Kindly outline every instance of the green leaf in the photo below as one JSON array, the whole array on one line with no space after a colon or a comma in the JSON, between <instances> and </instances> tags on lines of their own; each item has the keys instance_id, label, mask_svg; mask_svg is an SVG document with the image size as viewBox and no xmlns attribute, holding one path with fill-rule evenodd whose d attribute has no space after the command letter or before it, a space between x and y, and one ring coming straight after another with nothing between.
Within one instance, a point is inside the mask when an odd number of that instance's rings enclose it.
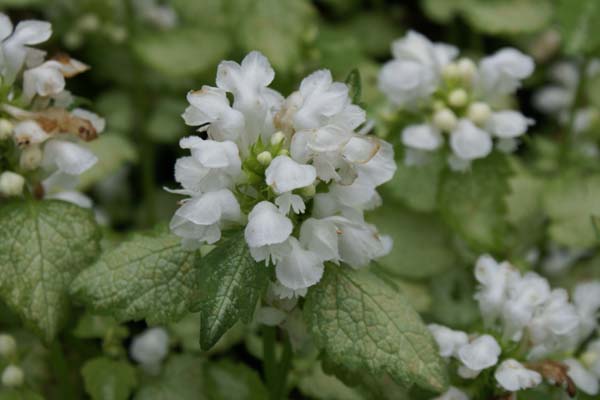
<instances>
[{"instance_id":1,"label":"green leaf","mask_svg":"<svg viewBox=\"0 0 600 400\"><path fill-rule=\"evenodd\" d=\"M315 19L316 14L310 2L303 0L264 0L260 1L248 0L235 0L234 5L239 17L239 25L234 27L237 38L244 51L248 52L254 50L261 51L269 60L275 69L282 71L290 71L303 61L302 47L304 40L316 31Z\"/></svg>"},{"instance_id":2,"label":"green leaf","mask_svg":"<svg viewBox=\"0 0 600 400\"><path fill-rule=\"evenodd\" d=\"M451 248L449 235L445 227L436 216L411 212L389 201L387 206L380 208L368 216L368 220L377 226L380 233L392 236L394 245L390 253L377 261L385 270L397 276L416 279L425 278L438 274L455 265L456 257Z\"/></svg>"},{"instance_id":3,"label":"green leaf","mask_svg":"<svg viewBox=\"0 0 600 400\"><path fill-rule=\"evenodd\" d=\"M109 334L114 337L121 338L127 338L129 331L125 326L120 326L118 322L111 316L103 316L86 313L79 320L73 332L73 335L78 338L87 339L104 338Z\"/></svg>"},{"instance_id":4,"label":"green leaf","mask_svg":"<svg viewBox=\"0 0 600 400\"><path fill-rule=\"evenodd\" d=\"M211 400L262 400L268 398L268 394L257 372L251 369L244 364L232 362L228 360L224 360L219 362L206 365L206 370L207 388L210 393Z\"/></svg>"},{"instance_id":5,"label":"green leaf","mask_svg":"<svg viewBox=\"0 0 600 400\"><path fill-rule=\"evenodd\" d=\"M482 32L490 34L524 34L537 32L550 25L553 14L553 4L548 0L467 0L462 2L462 13L472 27Z\"/></svg>"},{"instance_id":6,"label":"green leaf","mask_svg":"<svg viewBox=\"0 0 600 400\"><path fill-rule=\"evenodd\" d=\"M385 283L371 272L354 270L343 266L339 267L328 265L323 278L317 285L310 288L304 306L304 314L310 331L317 347L321 348L333 363L342 365L349 370L367 372L376 377L388 374L396 381L406 386L414 384L439 392L447 387L447 377L444 364L439 355L435 344L427 328L402 294Z\"/></svg>"},{"instance_id":7,"label":"green leaf","mask_svg":"<svg viewBox=\"0 0 600 400\"><path fill-rule=\"evenodd\" d=\"M71 282L79 272L91 263L99 253L100 232L90 211L62 201L20 201L5 205L0 208L0 297L7 305L21 316L27 325L31 327L49 342L54 338L65 318L69 307L68 290Z\"/></svg>"},{"instance_id":8,"label":"green leaf","mask_svg":"<svg viewBox=\"0 0 600 400\"><path fill-rule=\"evenodd\" d=\"M593 0L559 0L556 13L558 22L559 30L562 35L565 51L572 55L581 55L581 53L589 52L597 48L600 44L600 2Z\"/></svg>"},{"instance_id":9,"label":"green leaf","mask_svg":"<svg viewBox=\"0 0 600 400\"><path fill-rule=\"evenodd\" d=\"M199 310L201 314L201 328L200 343L203 350L208 350L220 339L222 335L240 319L247 323L251 321L257 302L267 286L269 269L254 260L245 241L242 230L214 249L207 255L197 260L198 281L200 285L198 298L195 302L195 310Z\"/></svg>"},{"instance_id":10,"label":"green leaf","mask_svg":"<svg viewBox=\"0 0 600 400\"><path fill-rule=\"evenodd\" d=\"M432 155L426 164L418 166L407 166L401 161L397 163L397 169L391 181L383 187L384 193L405 204L409 207L417 211L433 211L437 209L437 200L439 184L446 162L444 154L432 154Z\"/></svg>"},{"instance_id":11,"label":"green leaf","mask_svg":"<svg viewBox=\"0 0 600 400\"><path fill-rule=\"evenodd\" d=\"M204 360L201 358L183 354L179 355L171 356L168 360L159 376L153 378L136 393L135 400L207 400L211 399L206 392L206 382L204 371Z\"/></svg>"},{"instance_id":12,"label":"green leaf","mask_svg":"<svg viewBox=\"0 0 600 400\"><path fill-rule=\"evenodd\" d=\"M498 251L503 248L505 236L507 229L505 197L509 192L509 185L508 180L511 173L511 169L504 155L494 154L484 159L475 161L470 171L462 172L448 172L442 179L439 196L439 205L442 218L472 246L479 251Z\"/></svg>"},{"instance_id":13,"label":"green leaf","mask_svg":"<svg viewBox=\"0 0 600 400\"><path fill-rule=\"evenodd\" d=\"M131 163L136 162L138 157L136 149L132 143L124 136L113 134L103 134L97 139L84 145L97 156L98 162L90 169L80 176L80 180L78 186L79 190L85 190L89 188L94 184L103 180L111 176L127 163Z\"/></svg>"},{"instance_id":14,"label":"green leaf","mask_svg":"<svg viewBox=\"0 0 600 400\"><path fill-rule=\"evenodd\" d=\"M105 252L95 264L81 273L72 284L72 293L94 312L111 315L120 321L144 319L150 324L159 324L177 320L185 315L193 295L197 289L196 277L193 268L196 253L183 249L180 238L168 233L163 233L156 235L136 235L119 246Z\"/></svg>"},{"instance_id":15,"label":"green leaf","mask_svg":"<svg viewBox=\"0 0 600 400\"><path fill-rule=\"evenodd\" d=\"M45 400L40 394L34 392L27 389L21 389L23 390L15 389L8 389L4 390L0 389L0 400Z\"/></svg>"},{"instance_id":16,"label":"green leaf","mask_svg":"<svg viewBox=\"0 0 600 400\"><path fill-rule=\"evenodd\" d=\"M598 244L598 242L591 217L600 214L600 175L583 176L575 170L553 180L547 187L543 197L544 208L550 219L549 233L551 238L559 244L576 249L584 249Z\"/></svg>"},{"instance_id":17,"label":"green leaf","mask_svg":"<svg viewBox=\"0 0 600 400\"><path fill-rule=\"evenodd\" d=\"M133 48L139 58L149 66L162 73L174 77L178 77L195 75L214 67L229 51L231 42L223 32L211 29L205 29L200 26L184 27L173 30L166 34L159 32L148 33L133 40Z\"/></svg>"},{"instance_id":18,"label":"green leaf","mask_svg":"<svg viewBox=\"0 0 600 400\"><path fill-rule=\"evenodd\" d=\"M174 143L187 132L187 128L181 116L186 107L186 102L181 99L166 97L160 99L155 106L153 112L148 121L146 130L150 138L159 143Z\"/></svg>"},{"instance_id":19,"label":"green leaf","mask_svg":"<svg viewBox=\"0 0 600 400\"><path fill-rule=\"evenodd\" d=\"M137 384L136 369L126 362L114 360L104 357L97 357L86 362L83 366L81 372L84 380L85 390L93 400L127 400Z\"/></svg>"},{"instance_id":20,"label":"green leaf","mask_svg":"<svg viewBox=\"0 0 600 400\"><path fill-rule=\"evenodd\" d=\"M346 386L344 383L334 376L326 374L321 367L320 363L316 363L307 373L301 376L298 383L298 388L302 394L312 399L335 400L363 400L363 398L356 389Z\"/></svg>"},{"instance_id":21,"label":"green leaf","mask_svg":"<svg viewBox=\"0 0 600 400\"><path fill-rule=\"evenodd\" d=\"M360 71L354 67L347 76L345 82L349 87L349 96L353 103L357 104L360 102L361 94L361 80Z\"/></svg>"},{"instance_id":22,"label":"green leaf","mask_svg":"<svg viewBox=\"0 0 600 400\"><path fill-rule=\"evenodd\" d=\"M131 128L133 117L133 105L130 97L127 92L120 90L110 90L102 93L95 101L95 108L99 114L103 116L106 120L107 125L106 129L110 132L127 133Z\"/></svg>"}]
</instances>

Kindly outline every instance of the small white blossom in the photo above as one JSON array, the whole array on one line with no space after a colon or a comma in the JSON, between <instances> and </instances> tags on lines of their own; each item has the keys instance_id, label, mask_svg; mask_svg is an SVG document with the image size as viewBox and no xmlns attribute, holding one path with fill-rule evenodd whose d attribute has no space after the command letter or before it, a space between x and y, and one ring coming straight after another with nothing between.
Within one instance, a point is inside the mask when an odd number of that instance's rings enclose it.
<instances>
[{"instance_id":1,"label":"small white blossom","mask_svg":"<svg viewBox=\"0 0 600 400\"><path fill-rule=\"evenodd\" d=\"M1 381L3 385L10 388L14 388L22 386L24 382L24 373L22 369L18 366L10 364L2 371Z\"/></svg>"},{"instance_id":2,"label":"small white blossom","mask_svg":"<svg viewBox=\"0 0 600 400\"><path fill-rule=\"evenodd\" d=\"M168 354L169 348L169 336L165 329L158 327L154 327L146 330L140 334L134 337L130 347L130 354L133 359L140 364L147 370L152 373L157 373L161 363Z\"/></svg>"},{"instance_id":3,"label":"small white blossom","mask_svg":"<svg viewBox=\"0 0 600 400\"><path fill-rule=\"evenodd\" d=\"M54 139L47 142L44 147L44 152L42 162L42 166L48 170L53 171L50 176L43 181L43 185L47 192L60 188L65 189L73 189L77 183L79 175L95 165L98 159L92 152L74 143L67 141Z\"/></svg>"},{"instance_id":4,"label":"small white blossom","mask_svg":"<svg viewBox=\"0 0 600 400\"><path fill-rule=\"evenodd\" d=\"M495 339L489 335L483 335L478 337L469 343L462 346L458 349L458 358L464 366L474 371L480 371L498 364L498 358L501 352L501 348Z\"/></svg>"},{"instance_id":5,"label":"small white blossom","mask_svg":"<svg viewBox=\"0 0 600 400\"><path fill-rule=\"evenodd\" d=\"M443 357L458 357L458 349L469 342L467 334L465 332L453 330L444 326L435 324L429 324L428 329L432 334L438 345L439 349L439 354Z\"/></svg>"},{"instance_id":6,"label":"small white blossom","mask_svg":"<svg viewBox=\"0 0 600 400\"><path fill-rule=\"evenodd\" d=\"M562 361L568 366L568 375L574 382L578 389L591 396L594 396L598 394L600 390L599 378L586 369L580 362L571 358Z\"/></svg>"},{"instance_id":7,"label":"small white blossom","mask_svg":"<svg viewBox=\"0 0 600 400\"><path fill-rule=\"evenodd\" d=\"M542 376L537 372L526 368L519 362L513 359L507 359L499 365L494 374L495 379L502 388L510 392L515 392L520 390L529 389L538 386L542 381Z\"/></svg>"},{"instance_id":8,"label":"small white blossom","mask_svg":"<svg viewBox=\"0 0 600 400\"><path fill-rule=\"evenodd\" d=\"M493 55L485 58L481 61L479 69L480 73L479 79L482 91L488 96L493 98L499 95L511 94L520 87L522 80L527 78L534 72L534 62L532 58L513 48L503 48Z\"/></svg>"},{"instance_id":9,"label":"small white blossom","mask_svg":"<svg viewBox=\"0 0 600 400\"><path fill-rule=\"evenodd\" d=\"M433 400L469 400L469 398L465 393L458 389L454 387L450 387L445 393L437 397L430 399Z\"/></svg>"},{"instance_id":10,"label":"small white blossom","mask_svg":"<svg viewBox=\"0 0 600 400\"><path fill-rule=\"evenodd\" d=\"M25 183L25 178L19 174L9 171L5 171L0 174L0 195L7 196L7 197L14 196L18 196L22 194Z\"/></svg>"},{"instance_id":11,"label":"small white blossom","mask_svg":"<svg viewBox=\"0 0 600 400\"><path fill-rule=\"evenodd\" d=\"M276 262L282 259L285 254L289 252L290 248L288 241L293 229L293 225L290 219L285 216L274 204L267 201L264 201L257 204L248 215L248 223L245 229L245 237L251 252L257 261L265 260L268 264L270 260Z\"/></svg>"}]
</instances>

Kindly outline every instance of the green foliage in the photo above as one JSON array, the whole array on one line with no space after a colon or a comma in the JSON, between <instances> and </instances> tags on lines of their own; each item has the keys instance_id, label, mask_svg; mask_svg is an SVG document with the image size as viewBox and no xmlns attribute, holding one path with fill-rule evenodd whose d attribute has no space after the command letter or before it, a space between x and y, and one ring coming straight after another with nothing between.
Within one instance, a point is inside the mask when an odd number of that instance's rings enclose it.
<instances>
[{"instance_id":1,"label":"green foliage","mask_svg":"<svg viewBox=\"0 0 600 400\"><path fill-rule=\"evenodd\" d=\"M600 44L600 3L594 0L559 0L557 7L557 18L560 31L563 36L564 49L568 53L574 55L578 55L582 53L588 53L598 48Z\"/></svg>"},{"instance_id":2,"label":"green foliage","mask_svg":"<svg viewBox=\"0 0 600 400\"><path fill-rule=\"evenodd\" d=\"M0 295L3 301L21 316L27 325L31 327L48 341L53 339L64 322L69 306L68 290L71 282L79 272L91 263L99 253L100 232L90 211L62 201L21 201L3 205L0 209Z\"/></svg>"},{"instance_id":3,"label":"green foliage","mask_svg":"<svg viewBox=\"0 0 600 400\"><path fill-rule=\"evenodd\" d=\"M149 379L142 386L135 396L135 400L170 400L174 399L183 400L207 400L212 399L206 391L206 380L204 372L204 359L197 357L184 354L170 357L164 366L160 376Z\"/></svg>"},{"instance_id":4,"label":"green foliage","mask_svg":"<svg viewBox=\"0 0 600 400\"><path fill-rule=\"evenodd\" d=\"M436 348L427 328L402 294L368 271L356 271L349 268L329 265L321 281L309 290L304 307L304 314L311 334L316 344L335 364L339 364L354 372L367 372L376 377L387 373L396 381L406 386L414 384L436 391L443 391L448 383L444 364L437 354Z\"/></svg>"},{"instance_id":5,"label":"green foliage","mask_svg":"<svg viewBox=\"0 0 600 400\"><path fill-rule=\"evenodd\" d=\"M550 219L549 233L552 239L559 244L576 249L580 249L593 246L598 243L592 220L593 215L600 215L600 176L596 175L582 176L574 171L556 178L550 182L544 194L543 201L544 208Z\"/></svg>"},{"instance_id":6,"label":"green foliage","mask_svg":"<svg viewBox=\"0 0 600 400\"><path fill-rule=\"evenodd\" d=\"M187 76L201 73L209 69L228 54L231 44L223 33L212 29L203 29L199 27L184 27L170 32L168 36L158 32L148 32L136 39L133 45L136 55L148 66L166 75L173 77Z\"/></svg>"},{"instance_id":7,"label":"green foliage","mask_svg":"<svg viewBox=\"0 0 600 400\"><path fill-rule=\"evenodd\" d=\"M388 207L383 207L377 210L369 216L369 220L377 226L381 234L386 234L392 237L394 245L390 253L378 261L386 270L397 276L416 279L429 277L440 273L453 266L457 260L451 249L449 237L445 227L435 215L414 213L407 210L391 202Z\"/></svg>"},{"instance_id":8,"label":"green foliage","mask_svg":"<svg viewBox=\"0 0 600 400\"><path fill-rule=\"evenodd\" d=\"M195 253L182 248L179 237L166 233L151 235L137 234L117 247L106 251L95 264L81 273L72 284L72 293L91 310L98 313L109 314L121 321L143 319L152 324L176 321L186 314L192 298L198 287L194 267Z\"/></svg>"},{"instance_id":9,"label":"green foliage","mask_svg":"<svg viewBox=\"0 0 600 400\"><path fill-rule=\"evenodd\" d=\"M211 400L262 400L268 398L267 391L262 382L257 372L251 369L244 364L224 360L216 363L207 364L206 372L207 382L207 387Z\"/></svg>"},{"instance_id":10,"label":"green foliage","mask_svg":"<svg viewBox=\"0 0 600 400\"><path fill-rule=\"evenodd\" d=\"M0 391L0 400L43 400L44 398L39 394L29 390L25 389L26 390L12 389L8 389Z\"/></svg>"},{"instance_id":11,"label":"green foliage","mask_svg":"<svg viewBox=\"0 0 600 400\"><path fill-rule=\"evenodd\" d=\"M220 339L222 335L240 319L247 324L251 321L257 302L267 286L269 269L253 260L244 238L242 230L224 242L203 258L198 259L196 265L200 286L198 291L199 295L194 303L193 308L200 311L201 319L200 343L203 350L208 350Z\"/></svg>"},{"instance_id":12,"label":"green foliage","mask_svg":"<svg viewBox=\"0 0 600 400\"><path fill-rule=\"evenodd\" d=\"M126 362L114 360L104 357L99 357L87 361L84 365L81 371L84 381L86 391L93 400L127 400L137 384L136 369Z\"/></svg>"},{"instance_id":13,"label":"green foliage","mask_svg":"<svg viewBox=\"0 0 600 400\"><path fill-rule=\"evenodd\" d=\"M512 172L505 155L495 154L474 162L471 170L464 173L447 172L441 183L439 197L439 205L442 218L473 247L480 251L499 251L503 248L508 226L505 215L506 211L505 197L509 192L508 178Z\"/></svg>"}]
</instances>

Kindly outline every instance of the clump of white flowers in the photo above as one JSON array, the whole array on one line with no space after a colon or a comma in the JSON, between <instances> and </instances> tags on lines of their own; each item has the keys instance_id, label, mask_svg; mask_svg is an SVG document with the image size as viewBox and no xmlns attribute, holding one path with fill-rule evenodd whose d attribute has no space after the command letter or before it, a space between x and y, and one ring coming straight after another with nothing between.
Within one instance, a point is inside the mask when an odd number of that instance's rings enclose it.
<instances>
[{"instance_id":1,"label":"clump of white flowers","mask_svg":"<svg viewBox=\"0 0 600 400\"><path fill-rule=\"evenodd\" d=\"M140 334L134 337L130 347L130 354L133 360L140 364L143 369L152 374L155 374L159 372L163 360L167 357L169 350L169 336L166 330L161 327L154 327L146 330Z\"/></svg>"},{"instance_id":2,"label":"clump of white flowers","mask_svg":"<svg viewBox=\"0 0 600 400\"><path fill-rule=\"evenodd\" d=\"M97 161L96 156L76 142L93 140L104 128L104 120L87 110L72 107L73 97L65 88L65 80L89 69L86 65L62 53L48 60L44 51L30 47L48 40L52 32L49 22L33 20L21 21L15 28L7 15L0 13L0 196L20 196L26 187L38 196L51 195L73 189L78 181L78 176L93 166Z\"/></svg>"},{"instance_id":3,"label":"clump of white flowers","mask_svg":"<svg viewBox=\"0 0 600 400\"><path fill-rule=\"evenodd\" d=\"M187 98L190 105L182 116L188 125L199 126L200 136L185 137L179 146L190 151L192 155L178 159L175 168L175 179L183 187L177 193L189 196L175 214L170 225L173 232L181 237L187 246L218 243L223 229L244 225L245 239L255 260L276 266L279 294L284 297L302 293L321 279L325 262L345 263L357 269L389 251L389 241L379 236L375 227L365 221L363 212L379 205L381 200L375 188L389 180L396 169L391 145L356 129L365 122L365 111L351 102L348 85L333 81L329 70L318 70L303 80L298 90L286 98L268 86L274 78L274 72L266 58L260 52L250 52L242 62L224 61L218 66L216 87L204 86L201 90L189 92Z\"/></svg>"},{"instance_id":4,"label":"clump of white flowers","mask_svg":"<svg viewBox=\"0 0 600 400\"><path fill-rule=\"evenodd\" d=\"M600 307L600 282L587 282L579 284L575 289L571 301L566 290L558 288L552 289L546 279L533 272L522 274L507 262L498 263L489 255L479 257L475 269L475 277L479 283L475 296L479 304L486 333L469 334L432 323L429 328L438 344L441 356L456 364L458 375L465 380L475 379L484 372L492 371L497 388L505 392L515 392L538 386L545 380L552 384L564 385L571 394L575 387L590 395L597 395L600 376L600 341L594 340L583 353L580 348L598 328L597 318Z\"/></svg>"},{"instance_id":5,"label":"clump of white flowers","mask_svg":"<svg viewBox=\"0 0 600 400\"><path fill-rule=\"evenodd\" d=\"M417 32L409 31L406 36L392 43L393 59L384 65L379 76L379 87L386 95L391 103L407 116L411 123L404 126L401 135L402 142L407 148L405 161L408 166L425 162L428 153L438 150L444 146L446 134L452 154L448 158L449 166L456 170L466 170L472 160L483 158L491 153L494 145L501 151L510 152L517 147L516 138L524 134L533 121L517 111L506 108L504 100L521 86L521 81L531 75L534 69L534 62L530 57L512 48L505 48L490 56L484 58L477 64L469 58L458 58L458 49L448 44L433 43Z\"/></svg>"},{"instance_id":6,"label":"clump of white flowers","mask_svg":"<svg viewBox=\"0 0 600 400\"><path fill-rule=\"evenodd\" d=\"M22 369L18 364L17 344L15 339L12 335L5 333L0 333L0 365L4 366L0 377L0 381L3 386L11 388L19 387L23 385L25 379L25 375Z\"/></svg>"}]
</instances>

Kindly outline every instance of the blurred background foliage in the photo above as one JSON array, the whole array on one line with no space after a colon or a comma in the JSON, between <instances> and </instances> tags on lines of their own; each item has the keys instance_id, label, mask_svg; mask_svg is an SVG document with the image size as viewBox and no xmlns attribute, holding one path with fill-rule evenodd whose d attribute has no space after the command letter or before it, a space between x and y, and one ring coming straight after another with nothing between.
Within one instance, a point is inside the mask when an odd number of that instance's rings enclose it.
<instances>
[{"instance_id":1,"label":"blurred background foliage","mask_svg":"<svg viewBox=\"0 0 600 400\"><path fill-rule=\"evenodd\" d=\"M376 124L376 133L395 144L398 160L403 159L398 132L390 122L391 110L377 88L377 75L381 64L390 58L390 43L412 28L434 40L455 44L465 54L477 58L505 46L515 46L534 56L538 69L516 100L525 114L537 120L533 130L515 157L477 161L473 174L455 175L444 170L445 160L440 157L421 169L408 168L400 161L395 179L383 188L384 207L369 217L383 232L391 235L396 243L392 253L381 261L381 273L408 293L416 308L426 317L456 328L468 327L478 315L472 299L473 282L469 271L480 252L489 252L529 270L557 251L570 251L574 266L570 273L556 276L562 283L575 282L582 277L600 277L600 257L595 250L599 239L589 215L600 215L600 166L597 149L590 153L588 144L599 141L600 80L598 76L580 84L575 106L589 106L596 110L595 118L583 135L570 135L570 128L531 107L535 89L552 81L548 70L558 61L569 60L582 72L600 48L600 6L585 0L164 0L0 0L0 8L14 19L43 18L53 23L54 35L47 49L51 54L64 51L93 66L89 72L70 81L70 90L82 96L81 100L107 119L107 132L88 146L99 155L99 164L83 177L80 188L91 194L106 222L105 248L113 246L122 235L168 221L177 206L178 197L163 191L164 186L174 187L173 164L180 154L178 139L194 132L180 117L186 106L186 91L214 84L217 64L224 59L240 60L248 51L259 50L268 57L277 73L272 86L286 95L295 89L304 75L318 68L330 68L337 80L344 80L355 67L361 73L362 103ZM226 360L208 367L196 361L198 326L193 315L169 327L178 346L190 354L171 358L160 381L148 384L176 388L182 400L214 385L214 398L231 398L217 393L226 381L248 388L262 398L256 374ZM349 388L325 373L313 354L294 365L295 396L327 399L398 398L399 391L362 390L366 387L392 387L393 383L365 382L361 389ZM80 352L71 359L63 359L59 349L31 346L30 357L47 357L60 368L79 363L95 351L92 344L75 340L84 338L107 341L108 332L119 348L128 331L115 335L116 322L84 315L63 339L62 346L73 346ZM230 352L253 366L251 357L260 358L256 335L246 326L229 332L214 353ZM82 389L75 370L72 380L47 390L61 392L62 398L79 398ZM26 375L47 385L48 370ZM13 324L8 313L0 310L3 324ZM131 391L132 382L122 381L124 389ZM24 340L36 341L23 331ZM430 279L441 274L445 279Z\"/></svg>"}]
</instances>

